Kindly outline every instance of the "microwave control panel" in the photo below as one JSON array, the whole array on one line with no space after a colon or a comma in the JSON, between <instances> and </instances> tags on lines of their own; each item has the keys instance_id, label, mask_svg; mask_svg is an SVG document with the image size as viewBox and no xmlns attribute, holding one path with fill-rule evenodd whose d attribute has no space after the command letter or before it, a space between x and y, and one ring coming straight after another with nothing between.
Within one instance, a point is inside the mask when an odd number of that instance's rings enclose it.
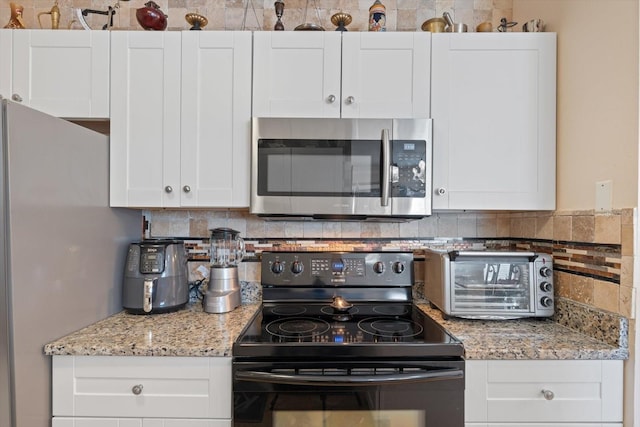
<instances>
[{"instance_id":1,"label":"microwave control panel","mask_svg":"<svg viewBox=\"0 0 640 427\"><path fill-rule=\"evenodd\" d=\"M392 162L390 174L392 188L391 193L392 197L424 197L426 193L427 162L426 141L422 140L394 140L392 147Z\"/></svg>"}]
</instances>

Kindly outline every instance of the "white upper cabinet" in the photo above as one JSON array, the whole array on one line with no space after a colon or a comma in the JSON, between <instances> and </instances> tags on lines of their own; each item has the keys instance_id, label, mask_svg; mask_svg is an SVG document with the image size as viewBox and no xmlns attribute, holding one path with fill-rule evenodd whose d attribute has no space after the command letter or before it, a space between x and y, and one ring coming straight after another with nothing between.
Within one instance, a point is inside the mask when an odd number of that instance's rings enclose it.
<instances>
[{"instance_id":1,"label":"white upper cabinet","mask_svg":"<svg viewBox=\"0 0 640 427\"><path fill-rule=\"evenodd\" d=\"M0 51L3 59L0 65L0 95L4 97L57 117L86 119L108 119L109 113L110 32L103 31L41 30L0 30Z\"/></svg>"},{"instance_id":2,"label":"white upper cabinet","mask_svg":"<svg viewBox=\"0 0 640 427\"><path fill-rule=\"evenodd\" d=\"M181 164L181 186L190 185L193 189L189 192L181 191L181 206L240 207L249 207L250 146L251 128L251 33L232 31L221 32L185 31L182 36Z\"/></svg>"},{"instance_id":3,"label":"white upper cabinet","mask_svg":"<svg viewBox=\"0 0 640 427\"><path fill-rule=\"evenodd\" d=\"M524 210L555 210L556 142L556 33L438 33L432 35L432 78L431 109L434 126L434 192L433 209Z\"/></svg>"},{"instance_id":4,"label":"white upper cabinet","mask_svg":"<svg viewBox=\"0 0 640 427\"><path fill-rule=\"evenodd\" d=\"M250 124L251 106L251 32L151 32L123 31L112 32L111 153L111 205L133 207L244 207L249 205Z\"/></svg>"},{"instance_id":5,"label":"white upper cabinet","mask_svg":"<svg viewBox=\"0 0 640 427\"><path fill-rule=\"evenodd\" d=\"M430 46L430 33L422 32L374 33L304 32L256 32L254 36L253 117L413 118L429 118Z\"/></svg>"}]
</instances>

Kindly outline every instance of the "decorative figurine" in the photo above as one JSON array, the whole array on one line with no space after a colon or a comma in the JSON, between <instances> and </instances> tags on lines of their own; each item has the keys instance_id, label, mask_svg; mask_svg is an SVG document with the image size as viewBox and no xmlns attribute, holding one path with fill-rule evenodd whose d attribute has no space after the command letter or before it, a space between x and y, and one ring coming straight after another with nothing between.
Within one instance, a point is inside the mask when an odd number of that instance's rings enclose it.
<instances>
[{"instance_id":1,"label":"decorative figurine","mask_svg":"<svg viewBox=\"0 0 640 427\"><path fill-rule=\"evenodd\" d=\"M43 28L40 18L43 15L50 15L51 21L51 29L58 29L60 20L60 11L56 0L50 11L38 13L37 17L40 28Z\"/></svg>"},{"instance_id":2,"label":"decorative figurine","mask_svg":"<svg viewBox=\"0 0 640 427\"><path fill-rule=\"evenodd\" d=\"M285 3L281 0L276 0L275 4L274 2L275 13L277 17L277 21L275 25L274 26L274 30L279 31L284 31L284 26L281 20L281 18L283 14Z\"/></svg>"},{"instance_id":3,"label":"decorative figurine","mask_svg":"<svg viewBox=\"0 0 640 427\"><path fill-rule=\"evenodd\" d=\"M386 31L386 8L379 0L375 0L373 4L369 9L369 31L375 31L379 32L382 31Z\"/></svg>"},{"instance_id":4,"label":"decorative figurine","mask_svg":"<svg viewBox=\"0 0 640 427\"><path fill-rule=\"evenodd\" d=\"M11 14L9 22L5 26L4 28L15 29L25 29L26 27L23 20L22 16L24 8L23 6L11 2L10 5Z\"/></svg>"},{"instance_id":5,"label":"decorative figurine","mask_svg":"<svg viewBox=\"0 0 640 427\"><path fill-rule=\"evenodd\" d=\"M185 15L185 20L192 26L189 30L200 30L208 24L208 19L205 17L197 13L189 13Z\"/></svg>"},{"instance_id":6,"label":"decorative figurine","mask_svg":"<svg viewBox=\"0 0 640 427\"><path fill-rule=\"evenodd\" d=\"M331 16L331 22L338 27L334 31L348 31L346 27L348 25L352 22L352 16L343 12L339 12Z\"/></svg>"},{"instance_id":7,"label":"decorative figurine","mask_svg":"<svg viewBox=\"0 0 640 427\"><path fill-rule=\"evenodd\" d=\"M498 32L507 32L509 28L513 27L518 24L516 23L518 22L508 22L506 18L504 17L500 19L500 24L498 27Z\"/></svg>"},{"instance_id":8,"label":"decorative figurine","mask_svg":"<svg viewBox=\"0 0 640 427\"><path fill-rule=\"evenodd\" d=\"M136 17L139 24L146 30L153 30L162 31L167 28L167 18L169 17L160 10L160 6L152 0L149 0L144 7L136 10Z\"/></svg>"}]
</instances>

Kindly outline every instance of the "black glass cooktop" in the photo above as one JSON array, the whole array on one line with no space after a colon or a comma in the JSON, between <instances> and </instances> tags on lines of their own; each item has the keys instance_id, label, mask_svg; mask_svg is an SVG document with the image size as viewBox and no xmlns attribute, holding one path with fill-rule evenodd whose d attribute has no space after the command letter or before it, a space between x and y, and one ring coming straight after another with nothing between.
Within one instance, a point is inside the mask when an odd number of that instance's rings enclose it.
<instances>
[{"instance_id":1,"label":"black glass cooktop","mask_svg":"<svg viewBox=\"0 0 640 427\"><path fill-rule=\"evenodd\" d=\"M463 345L436 322L410 303L359 303L344 311L339 311L325 303L289 303L265 303L242 332L233 347L233 354L237 357L358 357L423 358L464 356Z\"/></svg>"}]
</instances>

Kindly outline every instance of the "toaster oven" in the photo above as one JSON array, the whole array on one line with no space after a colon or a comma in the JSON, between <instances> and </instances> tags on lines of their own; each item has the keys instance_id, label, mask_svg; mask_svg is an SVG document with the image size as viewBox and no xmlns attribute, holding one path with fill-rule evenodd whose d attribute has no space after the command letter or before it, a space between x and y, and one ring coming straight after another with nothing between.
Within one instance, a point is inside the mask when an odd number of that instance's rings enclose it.
<instances>
[{"instance_id":1,"label":"toaster oven","mask_svg":"<svg viewBox=\"0 0 640 427\"><path fill-rule=\"evenodd\" d=\"M427 249L425 253L425 271L424 294L431 304L439 309L447 316L475 319L510 319L528 317L548 317L554 314L553 264L551 255L532 252L510 251L447 251Z\"/></svg>"}]
</instances>

